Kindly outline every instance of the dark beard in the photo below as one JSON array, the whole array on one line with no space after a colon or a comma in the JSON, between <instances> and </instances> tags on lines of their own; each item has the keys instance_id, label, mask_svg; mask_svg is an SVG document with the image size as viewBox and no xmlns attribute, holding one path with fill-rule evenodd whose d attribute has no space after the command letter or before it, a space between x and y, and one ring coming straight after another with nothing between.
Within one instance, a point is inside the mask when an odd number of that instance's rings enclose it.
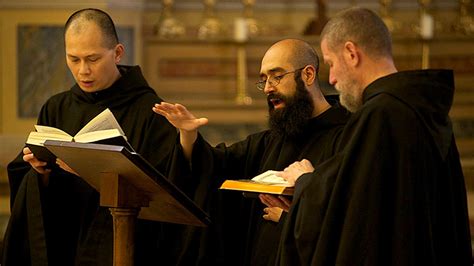
<instances>
[{"instance_id":1,"label":"dark beard","mask_svg":"<svg viewBox=\"0 0 474 266\"><path fill-rule=\"evenodd\" d=\"M271 94L268 96L269 114L269 127L272 133L277 137L286 137L295 138L299 136L303 133L308 121L312 116L314 106L308 91L306 89L304 83L299 75L295 80L296 82L296 91L294 96L287 97L279 94ZM269 100L274 97L277 97L281 99L286 103L284 108L275 110L273 105Z\"/></svg>"}]
</instances>

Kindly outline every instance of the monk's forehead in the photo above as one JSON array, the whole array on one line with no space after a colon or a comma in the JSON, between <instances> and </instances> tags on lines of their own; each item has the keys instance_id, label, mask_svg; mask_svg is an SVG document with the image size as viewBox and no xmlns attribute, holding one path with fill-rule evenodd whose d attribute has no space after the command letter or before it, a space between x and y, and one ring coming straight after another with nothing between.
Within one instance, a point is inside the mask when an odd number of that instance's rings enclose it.
<instances>
[{"instance_id":1,"label":"monk's forehead","mask_svg":"<svg viewBox=\"0 0 474 266\"><path fill-rule=\"evenodd\" d=\"M261 72L266 72L275 69L279 68L288 70L292 68L292 52L290 47L283 46L275 46L270 48L265 54L262 60Z\"/></svg>"},{"instance_id":2,"label":"monk's forehead","mask_svg":"<svg viewBox=\"0 0 474 266\"><path fill-rule=\"evenodd\" d=\"M85 31L91 27L92 26L96 26L94 22L90 21L87 20L81 17L80 17L72 21L71 22L67 30L66 34L79 34Z\"/></svg>"}]
</instances>

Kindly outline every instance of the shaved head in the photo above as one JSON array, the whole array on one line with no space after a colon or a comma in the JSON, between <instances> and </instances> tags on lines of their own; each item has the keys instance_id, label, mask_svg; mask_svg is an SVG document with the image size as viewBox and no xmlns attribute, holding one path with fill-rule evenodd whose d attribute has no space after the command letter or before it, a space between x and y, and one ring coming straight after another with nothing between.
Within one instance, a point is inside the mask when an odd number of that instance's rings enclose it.
<instances>
[{"instance_id":1,"label":"shaved head","mask_svg":"<svg viewBox=\"0 0 474 266\"><path fill-rule=\"evenodd\" d=\"M291 64L293 68L300 68L305 66L310 65L314 66L316 70L319 70L319 59L318 55L312 46L306 42L298 39L286 39L276 43L269 48L266 54L273 52L276 50L280 52L285 51L282 55L286 57L285 59Z\"/></svg>"},{"instance_id":2,"label":"shaved head","mask_svg":"<svg viewBox=\"0 0 474 266\"><path fill-rule=\"evenodd\" d=\"M108 14L103 11L98 9L89 8L77 11L70 16L65 25L64 35L69 31L74 34L79 34L85 31L85 29L91 25L90 23L97 25L102 33L103 44L102 45L107 48L112 49L119 43L118 38L114 24L111 18Z\"/></svg>"}]
</instances>

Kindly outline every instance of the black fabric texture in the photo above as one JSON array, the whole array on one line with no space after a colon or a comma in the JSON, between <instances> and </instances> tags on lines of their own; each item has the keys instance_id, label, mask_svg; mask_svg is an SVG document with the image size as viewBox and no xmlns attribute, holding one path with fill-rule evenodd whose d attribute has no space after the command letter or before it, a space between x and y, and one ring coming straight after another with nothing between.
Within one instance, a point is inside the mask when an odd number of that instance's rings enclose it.
<instances>
[{"instance_id":1,"label":"black fabric texture","mask_svg":"<svg viewBox=\"0 0 474 266\"><path fill-rule=\"evenodd\" d=\"M320 165L313 174L304 175L297 182L293 203L283 229L276 265L471 265L471 247L465 185L460 160L448 115L454 94L454 83L452 70L424 70L400 72L383 77L370 84L364 91L362 107L349 120L342 134L340 143L335 156Z\"/></svg>"}]
</instances>

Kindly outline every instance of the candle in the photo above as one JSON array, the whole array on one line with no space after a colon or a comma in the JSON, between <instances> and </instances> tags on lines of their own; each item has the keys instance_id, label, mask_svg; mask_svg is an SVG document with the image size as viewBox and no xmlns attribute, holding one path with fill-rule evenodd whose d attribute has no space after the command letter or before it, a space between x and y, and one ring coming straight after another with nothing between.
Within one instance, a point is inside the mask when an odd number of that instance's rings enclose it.
<instances>
[{"instance_id":1,"label":"candle","mask_svg":"<svg viewBox=\"0 0 474 266\"><path fill-rule=\"evenodd\" d=\"M248 36L248 30L246 18L240 17L238 18L236 18L234 22L234 39L238 42L244 42L247 40Z\"/></svg>"},{"instance_id":2,"label":"candle","mask_svg":"<svg viewBox=\"0 0 474 266\"><path fill-rule=\"evenodd\" d=\"M434 30L434 21L432 16L426 13L422 13L420 19L420 34L423 39L431 39L433 38Z\"/></svg>"}]
</instances>

